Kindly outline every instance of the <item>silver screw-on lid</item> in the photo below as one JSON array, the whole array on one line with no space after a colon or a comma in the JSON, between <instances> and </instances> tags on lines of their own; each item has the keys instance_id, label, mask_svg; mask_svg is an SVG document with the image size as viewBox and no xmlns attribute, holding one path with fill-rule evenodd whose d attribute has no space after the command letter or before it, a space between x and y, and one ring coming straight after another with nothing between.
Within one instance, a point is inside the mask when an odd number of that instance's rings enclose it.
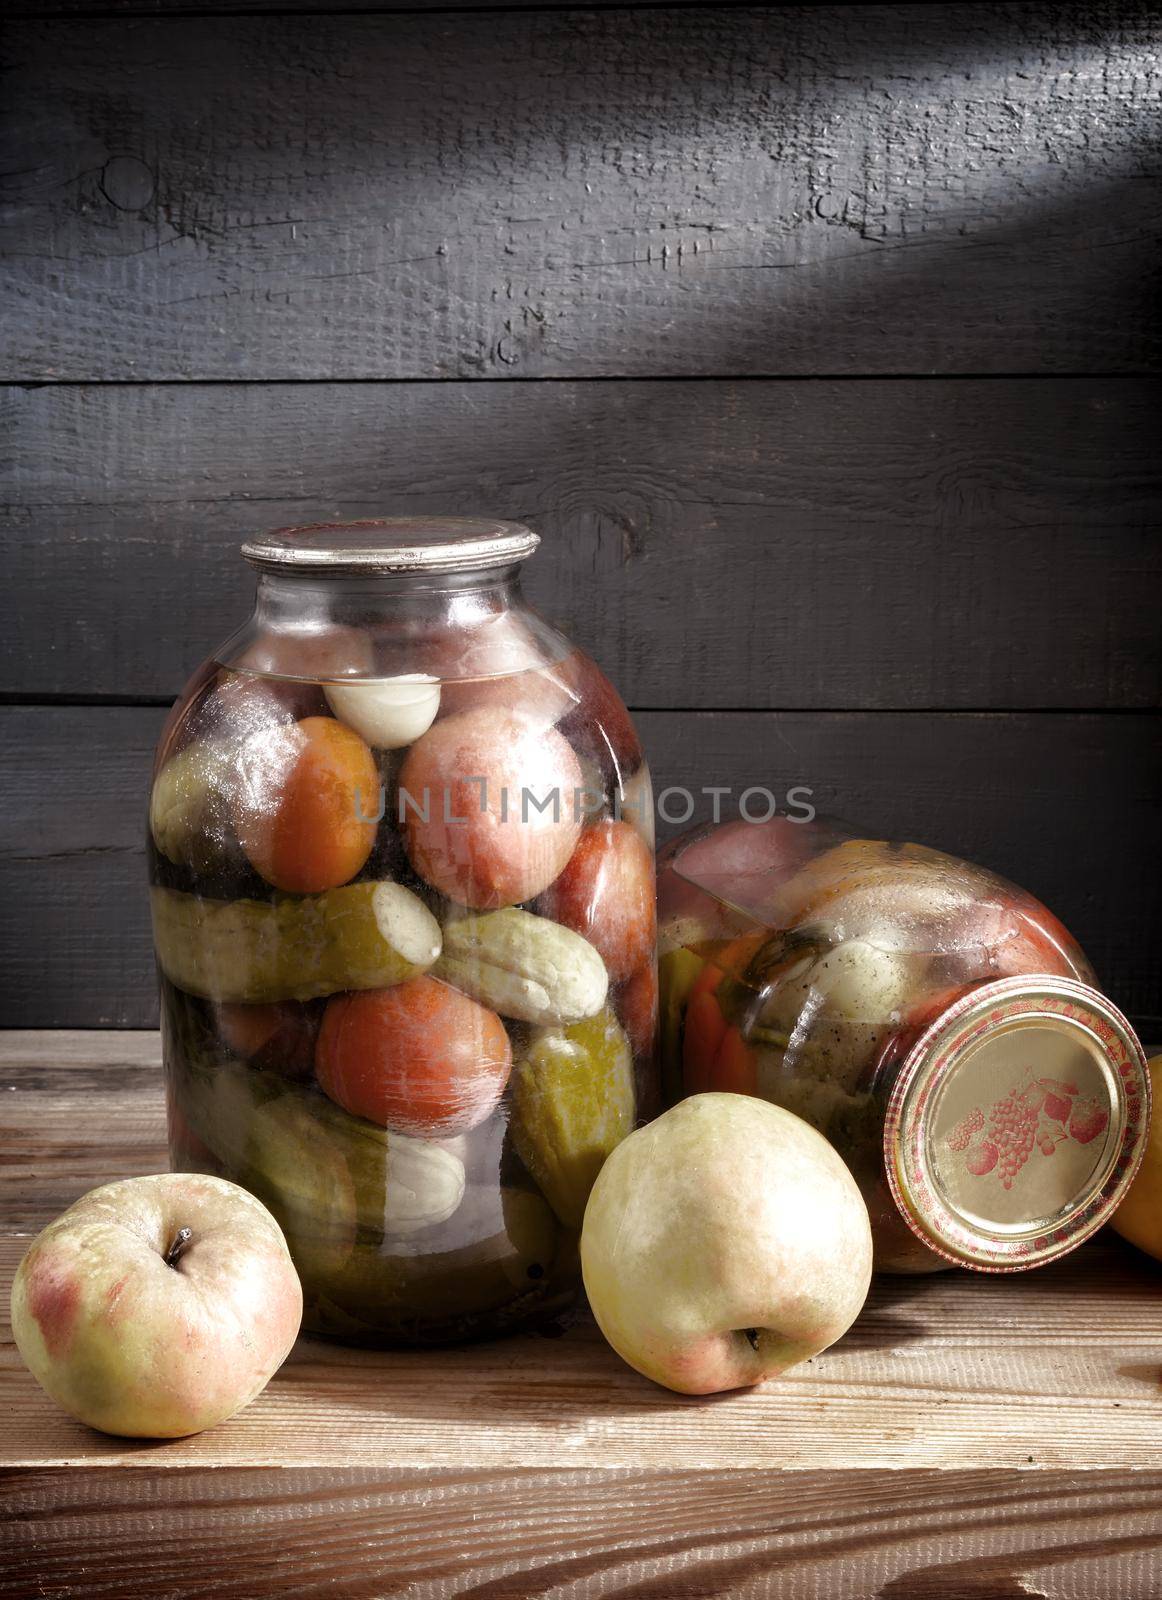
<instances>
[{"instance_id":1,"label":"silver screw-on lid","mask_svg":"<svg viewBox=\"0 0 1162 1600\"><path fill-rule=\"evenodd\" d=\"M285 527L247 541L240 549L245 559L256 567L281 571L341 573L453 573L509 565L534 553L540 537L523 524L476 517L401 516Z\"/></svg>"}]
</instances>

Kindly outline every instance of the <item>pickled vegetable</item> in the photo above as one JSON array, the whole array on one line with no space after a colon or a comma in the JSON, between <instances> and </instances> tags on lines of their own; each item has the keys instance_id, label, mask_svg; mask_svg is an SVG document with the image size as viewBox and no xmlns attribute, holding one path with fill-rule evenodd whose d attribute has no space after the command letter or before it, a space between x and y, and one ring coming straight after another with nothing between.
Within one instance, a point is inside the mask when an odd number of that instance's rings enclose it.
<instances>
[{"instance_id":1,"label":"pickled vegetable","mask_svg":"<svg viewBox=\"0 0 1162 1600\"><path fill-rule=\"evenodd\" d=\"M639 833L626 821L601 819L585 830L565 868L541 900L543 914L584 936L599 952L613 982L624 981L650 957L655 943L655 908L652 854Z\"/></svg>"},{"instance_id":2,"label":"pickled vegetable","mask_svg":"<svg viewBox=\"0 0 1162 1600\"><path fill-rule=\"evenodd\" d=\"M435 719L440 706L441 692L438 680L424 674L408 674L392 678L363 680L326 685L326 698L335 715L356 732L372 747L391 750L406 747L425 733Z\"/></svg>"},{"instance_id":3,"label":"pickled vegetable","mask_svg":"<svg viewBox=\"0 0 1162 1600\"><path fill-rule=\"evenodd\" d=\"M636 1109L631 1050L626 1035L608 1007L595 1016L563 1028L539 1028L519 1054L513 1068L512 1137L519 1156L565 1227L579 1228L589 1193L608 1154L633 1128Z\"/></svg>"},{"instance_id":4,"label":"pickled vegetable","mask_svg":"<svg viewBox=\"0 0 1162 1600\"><path fill-rule=\"evenodd\" d=\"M551 921L514 907L497 912L453 919L443 929L443 951L435 973L505 1017L532 1023L570 1023L597 1013L605 1003L608 986L606 969L596 949L578 934Z\"/></svg>"},{"instance_id":5,"label":"pickled vegetable","mask_svg":"<svg viewBox=\"0 0 1162 1600\"><path fill-rule=\"evenodd\" d=\"M295 893L319 893L352 880L367 860L375 841L379 773L370 749L358 733L331 717L308 717L301 721L260 730L244 743L239 760L239 780L235 798L235 826L244 851L258 873L276 888Z\"/></svg>"},{"instance_id":6,"label":"pickled vegetable","mask_svg":"<svg viewBox=\"0 0 1162 1600\"><path fill-rule=\"evenodd\" d=\"M335 997L328 1005L316 1049L316 1075L325 1092L348 1111L386 1127L428 1139L469 1130L487 1119L498 1104L511 1070L511 1048L506 1031L496 1014L438 979L419 976L393 988Z\"/></svg>"},{"instance_id":7,"label":"pickled vegetable","mask_svg":"<svg viewBox=\"0 0 1162 1600\"><path fill-rule=\"evenodd\" d=\"M214 1008L214 1019L219 1036L235 1054L259 1068L277 1072L288 1078L304 1080L312 1076L315 1042L322 1017L318 1007L290 1001L262 1004L222 1003Z\"/></svg>"},{"instance_id":8,"label":"pickled vegetable","mask_svg":"<svg viewBox=\"0 0 1162 1600\"><path fill-rule=\"evenodd\" d=\"M345 1259L372 1217L382 1237L405 1237L445 1221L457 1210L465 1190L464 1166L455 1152L441 1145L413 1139L350 1116L316 1093L277 1083L246 1068L219 1067L193 1084L186 1108L192 1125L228 1175L261 1198L283 1225L292 1248L335 1264Z\"/></svg>"},{"instance_id":9,"label":"pickled vegetable","mask_svg":"<svg viewBox=\"0 0 1162 1600\"><path fill-rule=\"evenodd\" d=\"M248 900L216 901L156 886L150 891L158 962L168 979L187 993L218 1001L258 1003L286 1000L307 1000L347 990L379 989L403 982L434 965L442 947L439 924L415 894L395 882L367 882L342 887L318 896L265 902Z\"/></svg>"},{"instance_id":10,"label":"pickled vegetable","mask_svg":"<svg viewBox=\"0 0 1162 1600\"><path fill-rule=\"evenodd\" d=\"M151 791L149 822L151 834L159 853L171 862L201 872L211 872L240 849L232 821L237 770L230 748L226 744L197 739L173 756L162 766Z\"/></svg>"},{"instance_id":11,"label":"pickled vegetable","mask_svg":"<svg viewBox=\"0 0 1162 1600\"><path fill-rule=\"evenodd\" d=\"M432 1244L403 1250L360 1241L339 1269L308 1285L307 1296L312 1324L330 1336L366 1342L387 1335L405 1339L420 1325L428 1340L458 1339L475 1332L474 1318L504 1310L514 1322L535 1303L562 1295L554 1276L559 1253L559 1229L550 1209L538 1193L506 1187L487 1196L487 1216L478 1234L457 1245Z\"/></svg>"},{"instance_id":12,"label":"pickled vegetable","mask_svg":"<svg viewBox=\"0 0 1162 1600\"><path fill-rule=\"evenodd\" d=\"M660 877L663 1070L669 1095L724 1088L757 1095L808 1120L835 1145L856 1177L872 1217L878 1267L890 1270L934 1270L961 1253L961 1237L946 1236L921 1184L901 1187L901 1150L936 1138L921 1129L948 1090L902 1102L891 1098L901 1071L933 1072L974 993L999 978L1065 977L1092 984L1093 974L1068 932L1038 901L984 869L917 845L848 837L831 823L796 825L777 819L757 826L739 822L693 833L667 847ZM1055 1024L1040 1034L1044 991L1034 980L1020 999L1027 1023L990 1041L989 1070L1014 1073L1009 1101L1027 1094L1025 1050L1061 1051L1066 1066L1074 1059ZM947 1140L970 1177L984 1177L998 1161L993 1143L969 1144L984 1124L983 1111L966 1096L964 1120ZM1001 995L994 1011L984 999L963 1060L969 1081L992 1029L1008 1026ZM967 1264L991 1263L997 1244L977 1210L965 1210L982 1241ZM1065 1102L1045 1091L1058 1122ZM1052 1154L1056 1134L1048 1134L1040 1148ZM895 1154L885 1158L885 1140L894 1141Z\"/></svg>"},{"instance_id":13,"label":"pickled vegetable","mask_svg":"<svg viewBox=\"0 0 1162 1600\"><path fill-rule=\"evenodd\" d=\"M409 751L399 775L401 821L409 856L418 875L455 902L476 909L502 908L532 899L550 885L569 861L581 830L574 797L583 788L581 767L571 745L554 730L519 712L488 706L441 719Z\"/></svg>"},{"instance_id":14,"label":"pickled vegetable","mask_svg":"<svg viewBox=\"0 0 1162 1600\"><path fill-rule=\"evenodd\" d=\"M654 1047L658 1022L659 990L657 966L653 959L648 959L618 990L615 997L615 1008L636 1056L648 1058Z\"/></svg>"}]
</instances>

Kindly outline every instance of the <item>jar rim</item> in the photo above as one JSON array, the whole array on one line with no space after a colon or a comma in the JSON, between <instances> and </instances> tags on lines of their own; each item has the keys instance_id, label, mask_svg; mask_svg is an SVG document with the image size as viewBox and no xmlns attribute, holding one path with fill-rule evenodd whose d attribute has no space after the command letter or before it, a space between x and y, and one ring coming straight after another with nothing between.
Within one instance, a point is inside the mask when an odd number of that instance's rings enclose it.
<instances>
[{"instance_id":1,"label":"jar rim","mask_svg":"<svg viewBox=\"0 0 1162 1600\"><path fill-rule=\"evenodd\" d=\"M540 542L539 536L524 524L482 517L414 515L322 522L282 527L245 542L240 552L251 565L265 570L344 574L455 573L511 565L533 554Z\"/></svg>"}]
</instances>

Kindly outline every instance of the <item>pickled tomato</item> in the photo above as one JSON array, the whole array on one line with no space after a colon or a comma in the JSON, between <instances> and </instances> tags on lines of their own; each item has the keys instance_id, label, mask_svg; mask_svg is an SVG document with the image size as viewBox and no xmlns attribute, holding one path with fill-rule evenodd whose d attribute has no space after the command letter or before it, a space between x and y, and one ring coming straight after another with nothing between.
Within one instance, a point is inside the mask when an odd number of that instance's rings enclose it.
<instances>
[{"instance_id":1,"label":"pickled tomato","mask_svg":"<svg viewBox=\"0 0 1162 1600\"><path fill-rule=\"evenodd\" d=\"M488 706L441 719L408 751L399 778L399 808L408 855L417 874L452 900L475 909L495 909L524 902L542 893L560 874L572 855L582 828L576 798L582 787L582 769L573 748L557 731L539 725L520 711Z\"/></svg>"},{"instance_id":2,"label":"pickled tomato","mask_svg":"<svg viewBox=\"0 0 1162 1600\"><path fill-rule=\"evenodd\" d=\"M420 1138L437 1139L464 1132L484 1122L497 1106L511 1071L511 1048L506 1031L496 1014L439 980L421 976L387 989L337 996L328 1003L314 1056L316 1075L323 1090L347 1112L388 1128Z\"/></svg>"}]
</instances>

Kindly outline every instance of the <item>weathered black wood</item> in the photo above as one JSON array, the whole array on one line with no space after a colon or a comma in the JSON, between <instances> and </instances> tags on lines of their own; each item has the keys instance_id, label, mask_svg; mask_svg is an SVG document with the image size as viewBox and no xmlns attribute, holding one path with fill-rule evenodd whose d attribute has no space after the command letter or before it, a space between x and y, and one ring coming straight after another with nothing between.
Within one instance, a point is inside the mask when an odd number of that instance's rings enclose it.
<instances>
[{"instance_id":1,"label":"weathered black wood","mask_svg":"<svg viewBox=\"0 0 1162 1600\"><path fill-rule=\"evenodd\" d=\"M359 14L384 14L434 11L448 13L476 10L532 10L577 9L577 0L23 0L9 9L12 20L71 18L112 18L259 13ZM584 10L612 7L627 9L626 0L585 0ZM705 4L707 0L665 0L666 9L682 5ZM635 4L658 5L660 0L629 0L630 8Z\"/></svg>"},{"instance_id":2,"label":"weathered black wood","mask_svg":"<svg viewBox=\"0 0 1162 1600\"><path fill-rule=\"evenodd\" d=\"M20 600L0 638L0 690L28 695L168 696L246 614L252 582L236 551L246 533L285 522L395 510L487 511L531 520L547 541L527 571L531 595L597 657L632 703L667 708L1147 707L1160 703L1162 544L1158 537L1157 379L835 382L154 386L10 389L0 397L0 423L9 442L0 469L5 583Z\"/></svg>"},{"instance_id":3,"label":"weathered black wood","mask_svg":"<svg viewBox=\"0 0 1162 1600\"><path fill-rule=\"evenodd\" d=\"M1162 887L1155 869L1162 853L1160 720L1156 716L645 713L638 718L659 788L762 785L781 795L797 784L811 787L818 808L843 814L872 832L919 839L995 866L1042 896L1080 936L1116 998L1157 1038L1162 994L1157 953L1162 935ZM12 707L0 711L0 777L6 797L0 828L0 939L6 966L0 1026L152 1025L155 1013L142 853L145 802L152 745L164 714L160 709ZM664 806L676 818L686 806L672 794ZM699 793L697 816L709 816L711 801Z\"/></svg>"},{"instance_id":4,"label":"weathered black wood","mask_svg":"<svg viewBox=\"0 0 1162 1600\"><path fill-rule=\"evenodd\" d=\"M441 377L1156 370L1162 325L1152 285L1159 229L1154 6L1109 2L1096 5L917 5L571 11L30 22L10 28L4 146L10 324L0 375L9 378Z\"/></svg>"}]
</instances>

